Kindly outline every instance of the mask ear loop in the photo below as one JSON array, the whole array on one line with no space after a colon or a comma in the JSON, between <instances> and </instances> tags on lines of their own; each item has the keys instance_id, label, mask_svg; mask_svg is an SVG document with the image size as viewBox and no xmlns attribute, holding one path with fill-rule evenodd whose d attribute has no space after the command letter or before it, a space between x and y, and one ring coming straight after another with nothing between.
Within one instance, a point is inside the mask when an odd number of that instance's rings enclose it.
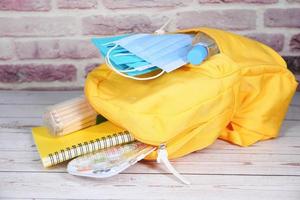
<instances>
[{"instance_id":1,"label":"mask ear loop","mask_svg":"<svg viewBox=\"0 0 300 200\"><path fill-rule=\"evenodd\" d=\"M129 78L136 80L151 80L157 78L165 73L165 71L163 70L158 74L154 76L145 78L140 78L132 76L127 75L120 72L129 72L136 71L136 69L128 70L122 70L120 71L115 68L110 61L110 60L109 56L113 49L117 48L118 44L114 44L116 45L114 46L108 51L106 56L105 59L106 64L110 67L109 68L116 72L118 74L124 77ZM169 24L172 20L173 19L168 19L168 21L161 27L153 33L156 34L165 34L165 30L164 30ZM113 42L108 42L110 43L106 43L105 45L111 44ZM143 65L141 68L144 67Z\"/></svg>"},{"instance_id":2,"label":"mask ear loop","mask_svg":"<svg viewBox=\"0 0 300 200\"><path fill-rule=\"evenodd\" d=\"M136 80L151 80L157 78L165 73L165 71L163 70L158 74L154 76L145 78L141 78L127 75L122 73L113 66L110 60L109 56L113 50L117 48L118 47L117 43L116 45L109 49L106 55L105 60L106 63L108 67L118 74L124 77L129 78Z\"/></svg>"},{"instance_id":3,"label":"mask ear loop","mask_svg":"<svg viewBox=\"0 0 300 200\"><path fill-rule=\"evenodd\" d=\"M161 34L165 34L166 30L165 32L165 29L169 24L172 20L170 17L165 24L164 24L158 29L154 32L154 34L161 35Z\"/></svg>"}]
</instances>

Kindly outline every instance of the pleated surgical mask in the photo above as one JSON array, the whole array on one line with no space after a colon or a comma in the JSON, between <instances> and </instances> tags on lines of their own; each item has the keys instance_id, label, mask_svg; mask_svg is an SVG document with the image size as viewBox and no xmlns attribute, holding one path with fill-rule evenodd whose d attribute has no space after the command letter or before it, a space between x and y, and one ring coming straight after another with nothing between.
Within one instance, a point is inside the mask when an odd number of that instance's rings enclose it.
<instances>
[{"instance_id":1,"label":"pleated surgical mask","mask_svg":"<svg viewBox=\"0 0 300 200\"><path fill-rule=\"evenodd\" d=\"M165 72L170 72L182 66L187 63L186 57L188 50L192 46L193 35L185 34L165 34L161 35L149 34L136 34L134 35L126 35L108 38L92 39L93 43L98 47L103 55L108 66L117 73L123 76L139 80L149 80L160 76Z\"/></svg>"},{"instance_id":2,"label":"pleated surgical mask","mask_svg":"<svg viewBox=\"0 0 300 200\"><path fill-rule=\"evenodd\" d=\"M159 71L158 68L150 66L151 65L140 58L134 55L119 45L120 44L124 45L134 39L138 39L140 37L144 34L140 34L138 35L124 35L111 37L99 38L93 38L92 43L98 48L101 53L105 58L107 63L111 63L108 66L113 70L122 76L131 77L142 75L149 73L156 70L160 73L162 70ZM107 61L108 58L107 53L109 53L109 61ZM127 37L127 40L120 40Z\"/></svg>"}]
</instances>

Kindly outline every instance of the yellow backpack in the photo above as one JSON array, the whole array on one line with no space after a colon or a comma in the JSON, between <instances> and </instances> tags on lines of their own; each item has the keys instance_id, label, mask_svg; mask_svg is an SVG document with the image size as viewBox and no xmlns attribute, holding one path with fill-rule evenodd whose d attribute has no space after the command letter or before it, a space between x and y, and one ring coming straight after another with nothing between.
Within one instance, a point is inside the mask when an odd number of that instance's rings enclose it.
<instances>
[{"instance_id":1,"label":"yellow backpack","mask_svg":"<svg viewBox=\"0 0 300 200\"><path fill-rule=\"evenodd\" d=\"M219 138L241 146L247 146L259 141L276 137L286 113L291 99L295 91L297 84L294 77L287 68L286 63L274 50L256 41L234 34L219 30L206 28L196 28L178 32L185 33L191 33L204 32L215 40L220 50L219 54L213 56L200 65L194 66L189 64L153 80L145 81L138 81L122 77L109 69L106 65L102 65L95 69L88 75L85 86L85 93L88 100L95 110L113 123L129 131L138 141L157 146L165 144L170 158L176 158L206 147ZM158 153L154 152L146 159L156 159Z\"/></svg>"}]
</instances>

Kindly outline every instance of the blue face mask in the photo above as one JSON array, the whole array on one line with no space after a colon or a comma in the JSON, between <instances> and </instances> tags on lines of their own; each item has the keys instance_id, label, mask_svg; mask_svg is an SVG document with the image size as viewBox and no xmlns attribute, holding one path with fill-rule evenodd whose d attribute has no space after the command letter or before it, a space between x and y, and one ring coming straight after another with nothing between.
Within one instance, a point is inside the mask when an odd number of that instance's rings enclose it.
<instances>
[{"instance_id":1,"label":"blue face mask","mask_svg":"<svg viewBox=\"0 0 300 200\"><path fill-rule=\"evenodd\" d=\"M124 37L120 39L110 42L113 43L117 45L124 46L129 45L127 44L134 42L132 41L136 41L140 38L142 38L147 36L150 34L134 34L127 37Z\"/></svg>"},{"instance_id":2,"label":"blue face mask","mask_svg":"<svg viewBox=\"0 0 300 200\"><path fill-rule=\"evenodd\" d=\"M143 51L151 49L153 46L158 44L164 40L165 40L169 37L166 35L159 35L149 34L146 36L144 36L136 40L132 41L131 42L124 45L125 44L121 44L122 47L126 49L135 54Z\"/></svg>"},{"instance_id":3,"label":"blue face mask","mask_svg":"<svg viewBox=\"0 0 300 200\"><path fill-rule=\"evenodd\" d=\"M125 44L121 44L121 46L140 58L157 67L167 72L170 72L187 63L186 56L188 52L187 51L192 45L193 36L186 34L167 34L163 35L144 35L136 40L132 40ZM126 40L127 38L121 39Z\"/></svg>"},{"instance_id":4,"label":"blue face mask","mask_svg":"<svg viewBox=\"0 0 300 200\"><path fill-rule=\"evenodd\" d=\"M111 42L114 42L126 37L130 36L128 35L121 35L119 36L111 37L97 38L93 38L91 41L100 51L103 56L105 56L106 55L108 50L109 50L109 45L115 45Z\"/></svg>"},{"instance_id":5,"label":"blue face mask","mask_svg":"<svg viewBox=\"0 0 300 200\"><path fill-rule=\"evenodd\" d=\"M165 72L170 72L187 63L186 56L188 51L191 47L193 36L185 34L167 34L163 35L143 34L137 34L135 35L126 35L115 37L100 39L93 39L93 43L98 47L105 58L108 65L112 67L113 70L122 75L128 77L138 80L146 80L158 77ZM142 78L138 78L134 76L144 75L157 70L159 73L154 75L153 77Z\"/></svg>"},{"instance_id":6,"label":"blue face mask","mask_svg":"<svg viewBox=\"0 0 300 200\"><path fill-rule=\"evenodd\" d=\"M109 61L118 73L122 72L120 73L130 76L137 76L149 73L157 70L160 72L162 71L157 68L158 67L154 67L149 63L134 55L127 50L120 46L115 45L118 44L125 44L129 42L134 39L138 40L139 36L140 37L144 35L142 34L138 35L132 35L134 36L127 35L117 36L115 37L97 38L92 39L92 43L99 49L102 55L106 58L107 58L107 53L114 47L113 51L110 52ZM120 39L124 39L127 38L126 40L122 40Z\"/></svg>"},{"instance_id":7,"label":"blue face mask","mask_svg":"<svg viewBox=\"0 0 300 200\"><path fill-rule=\"evenodd\" d=\"M186 64L187 62L186 56L188 52L188 51L191 47L192 40L192 36L188 35L184 35L188 37L183 38L182 37L180 41L173 43L168 43L172 45L170 45L163 47L165 48L157 49L154 53L150 52L153 54L145 54L140 57L143 57L144 55L144 59L150 63L162 69L167 72L170 72Z\"/></svg>"},{"instance_id":8,"label":"blue face mask","mask_svg":"<svg viewBox=\"0 0 300 200\"><path fill-rule=\"evenodd\" d=\"M143 61L143 60L135 56L131 56L133 55L127 50L123 48L119 47L120 48L116 48L111 54L112 58L111 61L113 64L119 71L128 69L130 66L124 65L129 63L131 64L134 63L140 63L137 61ZM92 43L98 48L103 56L104 57L106 57L107 52L113 47L115 46L114 42L118 42L121 39L128 37L130 37L130 35L122 35L120 36L111 37L99 38L94 38L92 39ZM122 59L121 55L126 55L125 59ZM144 65L145 65L145 63L141 64ZM128 54L130 55L128 58Z\"/></svg>"},{"instance_id":9,"label":"blue face mask","mask_svg":"<svg viewBox=\"0 0 300 200\"><path fill-rule=\"evenodd\" d=\"M150 59L157 54L157 52L165 50L173 51L187 45L191 44L192 39L190 35L182 34L169 34L167 35L150 35L150 40L149 37L144 37L139 39L139 43L135 45L132 42L125 45L121 45L121 46L134 54L139 57L143 59L147 59L146 58ZM153 43L146 46L145 45L148 39L149 40ZM136 51L136 47L140 47L141 51ZM144 38L144 41L140 40Z\"/></svg>"},{"instance_id":10,"label":"blue face mask","mask_svg":"<svg viewBox=\"0 0 300 200\"><path fill-rule=\"evenodd\" d=\"M190 46L185 46L172 52L166 55L165 54L165 59L161 59L159 58L153 61L152 63L157 66L161 66L165 72L170 72L188 63L186 56L189 50L190 50Z\"/></svg>"}]
</instances>

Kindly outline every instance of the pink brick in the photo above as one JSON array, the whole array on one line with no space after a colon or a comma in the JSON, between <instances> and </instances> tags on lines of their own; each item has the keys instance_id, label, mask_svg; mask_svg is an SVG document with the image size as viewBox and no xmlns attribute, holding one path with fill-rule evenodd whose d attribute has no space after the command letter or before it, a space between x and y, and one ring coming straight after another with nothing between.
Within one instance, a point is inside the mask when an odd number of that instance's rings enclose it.
<instances>
[{"instance_id":1,"label":"pink brick","mask_svg":"<svg viewBox=\"0 0 300 200\"><path fill-rule=\"evenodd\" d=\"M97 49L93 46L89 40L77 40L73 39L63 40L59 40L41 40L19 41L16 42L16 50L17 54L20 59L43 59L66 58L77 59L94 58L100 58L100 54Z\"/></svg>"},{"instance_id":2,"label":"pink brick","mask_svg":"<svg viewBox=\"0 0 300 200\"><path fill-rule=\"evenodd\" d=\"M11 41L7 39L1 39L0 37L0 60L7 60L12 58L13 56L14 51L13 49L13 45Z\"/></svg>"},{"instance_id":3,"label":"pink brick","mask_svg":"<svg viewBox=\"0 0 300 200\"><path fill-rule=\"evenodd\" d=\"M51 9L50 0L0 0L0 10L7 10L24 11L47 11Z\"/></svg>"},{"instance_id":4,"label":"pink brick","mask_svg":"<svg viewBox=\"0 0 300 200\"><path fill-rule=\"evenodd\" d=\"M59 53L61 58L84 59L87 58L100 58L100 53L92 43L88 40L73 40L69 39L71 40L61 40L59 49L60 49Z\"/></svg>"},{"instance_id":5,"label":"pink brick","mask_svg":"<svg viewBox=\"0 0 300 200\"><path fill-rule=\"evenodd\" d=\"M83 26L83 33L86 35L110 35L126 33L137 32L151 32L155 31L158 27L158 26L151 22L151 21L148 16L140 15L119 15L114 17L110 16L96 15L98 16L91 16L83 18L82 22Z\"/></svg>"},{"instance_id":6,"label":"pink brick","mask_svg":"<svg viewBox=\"0 0 300 200\"><path fill-rule=\"evenodd\" d=\"M15 65L5 64L7 65L0 65L0 82L5 83L13 83L20 82L18 83L27 82L45 82L60 81L64 82L68 81L72 81L76 80L76 70L75 66L66 64L64 65L50 65L52 64L47 65L43 64L39 65L35 64Z\"/></svg>"},{"instance_id":7,"label":"pink brick","mask_svg":"<svg viewBox=\"0 0 300 200\"><path fill-rule=\"evenodd\" d=\"M201 4L208 3L215 3L213 4L218 3L222 3L225 1L221 0L199 0L197 1Z\"/></svg>"},{"instance_id":8,"label":"pink brick","mask_svg":"<svg viewBox=\"0 0 300 200\"><path fill-rule=\"evenodd\" d=\"M292 51L300 51L300 33L298 34L297 34L293 36L292 37L289 45L290 45L291 52Z\"/></svg>"},{"instance_id":9,"label":"pink brick","mask_svg":"<svg viewBox=\"0 0 300 200\"><path fill-rule=\"evenodd\" d=\"M176 14L178 15L177 28L181 29L204 26L218 28L234 30L244 30L255 29L256 23L256 12L249 10L226 10L222 11L201 11L203 12L189 11Z\"/></svg>"},{"instance_id":10,"label":"pink brick","mask_svg":"<svg viewBox=\"0 0 300 200\"><path fill-rule=\"evenodd\" d=\"M275 50L277 51L281 51L283 49L284 41L284 35L282 34L273 34L257 33L258 34L254 34L246 35L249 37L256 40L269 46Z\"/></svg>"},{"instance_id":11,"label":"pink brick","mask_svg":"<svg viewBox=\"0 0 300 200\"><path fill-rule=\"evenodd\" d=\"M148 0L103 0L103 5L108 8L113 9L133 8L140 8L144 7L144 8L163 7L176 7L185 6L192 2L192 0Z\"/></svg>"},{"instance_id":12,"label":"pink brick","mask_svg":"<svg viewBox=\"0 0 300 200\"><path fill-rule=\"evenodd\" d=\"M245 3L262 4L271 4L276 3L279 1L277 0L199 0L199 3L203 4L204 3Z\"/></svg>"},{"instance_id":13,"label":"pink brick","mask_svg":"<svg viewBox=\"0 0 300 200\"><path fill-rule=\"evenodd\" d=\"M265 26L270 27L280 27L299 28L300 26L300 8L292 8L290 9L269 9L265 11L264 16L264 22Z\"/></svg>"},{"instance_id":14,"label":"pink brick","mask_svg":"<svg viewBox=\"0 0 300 200\"><path fill-rule=\"evenodd\" d=\"M98 3L97 0L58 0L57 2L58 8L67 9L81 9L96 8Z\"/></svg>"},{"instance_id":15,"label":"pink brick","mask_svg":"<svg viewBox=\"0 0 300 200\"><path fill-rule=\"evenodd\" d=\"M16 50L17 56L21 59L38 59L45 58L43 59L59 58L59 45L58 40L31 40L29 41L19 41L15 42L16 46Z\"/></svg>"},{"instance_id":16,"label":"pink brick","mask_svg":"<svg viewBox=\"0 0 300 200\"><path fill-rule=\"evenodd\" d=\"M69 17L65 16L63 17L20 17L16 18L8 17L0 17L0 36L18 36L22 37L27 36L56 36L73 35L77 33L78 25L75 17Z\"/></svg>"}]
</instances>

